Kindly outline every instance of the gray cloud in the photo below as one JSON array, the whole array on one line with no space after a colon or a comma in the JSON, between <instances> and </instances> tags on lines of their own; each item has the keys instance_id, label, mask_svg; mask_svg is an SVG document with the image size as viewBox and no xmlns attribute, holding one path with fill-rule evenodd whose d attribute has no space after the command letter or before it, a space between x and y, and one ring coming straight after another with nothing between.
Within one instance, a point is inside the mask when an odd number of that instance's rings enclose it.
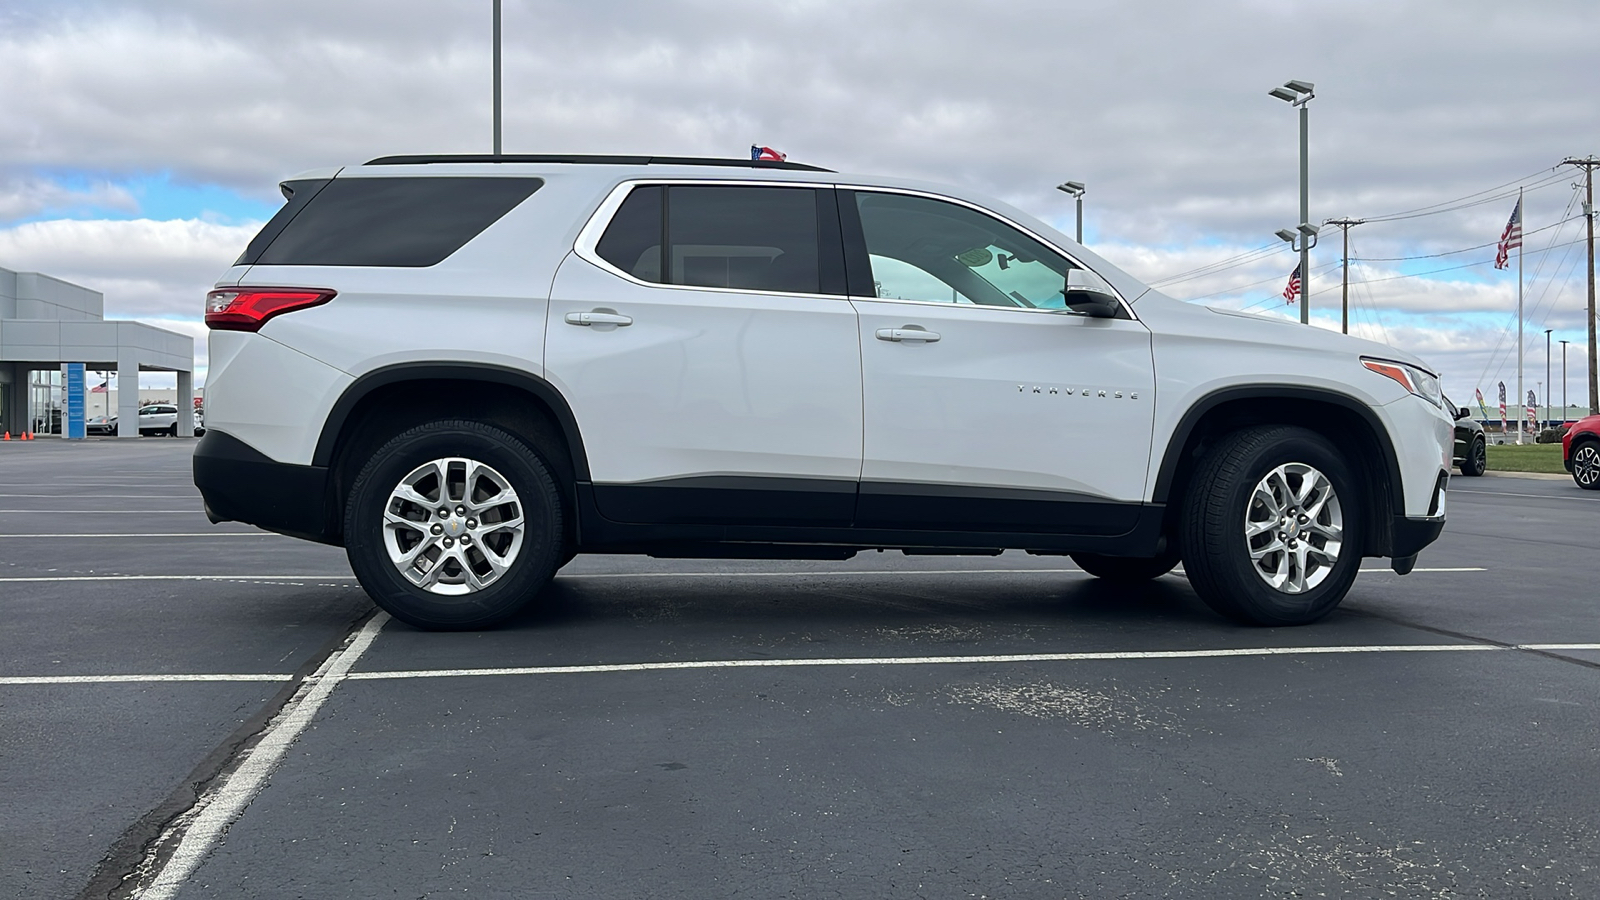
<instances>
[{"instance_id":1,"label":"gray cloud","mask_svg":"<svg viewBox=\"0 0 1600 900\"><path fill-rule=\"evenodd\" d=\"M1099 243L1149 256L1148 274L1169 273L1263 244L1296 218L1296 115L1265 91L1291 76L1318 83L1311 109L1313 216L1369 216L1430 204L1550 170L1563 156L1597 151L1590 52L1600 6L1581 0L1509 5L1488 0L1364 0L1316 6L1257 2L1019 3L993 7L943 0L737 4L690 0L573 3L506 0L506 145L508 150L739 155L752 140L839 170L891 173L973 186L1064 224L1070 202L1051 188L1068 177L1088 182L1089 233ZM289 0L253 5L192 0L66 4L21 1L0 18L0 211L26 208L43 172L76 171L114 178L157 171L275 201L275 182L294 171L390 153L486 151L489 143L488 4L421 0L402 4ZM1440 252L1495 240L1511 207L1506 199L1447 214L1361 226L1352 236L1364 257ZM1375 302L1400 310L1494 308L1497 294L1477 284L1412 280L1407 288L1371 286ZM1287 274L1285 255L1185 285L1180 297ZM1528 228L1555 221L1569 205L1571 176L1561 175L1528 197ZM235 254L237 244L207 259L208 271L183 254L162 284L183 280L192 298ZM87 267L122 265L120 256L86 245ZM1318 266L1336 258L1327 243L1315 251ZM130 288L130 297L153 297L166 288Z\"/></svg>"}]
</instances>

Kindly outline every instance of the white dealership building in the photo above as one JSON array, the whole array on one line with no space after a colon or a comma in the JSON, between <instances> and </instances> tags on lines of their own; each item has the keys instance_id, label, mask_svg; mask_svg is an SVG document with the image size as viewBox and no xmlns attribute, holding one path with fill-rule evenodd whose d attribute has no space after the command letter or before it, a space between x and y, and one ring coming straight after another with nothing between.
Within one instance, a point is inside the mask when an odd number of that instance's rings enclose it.
<instances>
[{"instance_id":1,"label":"white dealership building","mask_svg":"<svg viewBox=\"0 0 1600 900\"><path fill-rule=\"evenodd\" d=\"M141 371L176 372L178 398L193 396L193 338L138 322L105 320L103 294L41 273L17 272L0 267L0 432L51 434L64 434L64 364L83 363L88 371L115 371L119 385L136 388L118 392L116 409L118 436L137 436L139 401L138 376ZM192 434L193 424L189 416L179 415L179 434Z\"/></svg>"}]
</instances>

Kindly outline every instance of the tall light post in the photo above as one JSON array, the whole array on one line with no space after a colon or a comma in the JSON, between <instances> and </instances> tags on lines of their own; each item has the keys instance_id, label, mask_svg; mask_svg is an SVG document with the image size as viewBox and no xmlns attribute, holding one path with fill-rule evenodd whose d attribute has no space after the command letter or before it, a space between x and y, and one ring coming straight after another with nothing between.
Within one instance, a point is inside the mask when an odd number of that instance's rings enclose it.
<instances>
[{"instance_id":1,"label":"tall light post","mask_svg":"<svg viewBox=\"0 0 1600 900\"><path fill-rule=\"evenodd\" d=\"M1308 185L1308 103L1314 96L1312 83L1299 80L1290 80L1281 87L1270 90L1270 95L1290 103L1299 109L1300 161L1300 230L1311 238L1309 242L1302 241L1299 250L1301 258L1300 267L1302 284L1300 317L1302 324L1309 324L1309 304L1310 282L1309 251L1315 243L1315 228L1308 232L1309 224Z\"/></svg>"},{"instance_id":2,"label":"tall light post","mask_svg":"<svg viewBox=\"0 0 1600 900\"><path fill-rule=\"evenodd\" d=\"M1547 377L1544 383L1551 386L1550 390L1546 392L1547 396L1545 397L1547 410L1546 423L1553 417L1553 405L1550 401L1550 395L1553 394L1553 382L1551 379L1551 336L1553 329L1545 329L1547 341Z\"/></svg>"},{"instance_id":3,"label":"tall light post","mask_svg":"<svg viewBox=\"0 0 1600 900\"><path fill-rule=\"evenodd\" d=\"M1568 404L1567 383L1567 350L1568 340L1560 340L1563 350L1563 424L1567 417L1569 408Z\"/></svg>"},{"instance_id":4,"label":"tall light post","mask_svg":"<svg viewBox=\"0 0 1600 900\"><path fill-rule=\"evenodd\" d=\"M1083 182L1069 181L1057 186L1057 190L1067 193L1076 199L1076 230L1075 239L1079 244L1083 244L1083 198L1086 188Z\"/></svg>"},{"instance_id":5,"label":"tall light post","mask_svg":"<svg viewBox=\"0 0 1600 900\"><path fill-rule=\"evenodd\" d=\"M501 33L501 0L492 0L493 20L493 153L496 157L502 154L502 101L501 72L502 68Z\"/></svg>"}]
</instances>

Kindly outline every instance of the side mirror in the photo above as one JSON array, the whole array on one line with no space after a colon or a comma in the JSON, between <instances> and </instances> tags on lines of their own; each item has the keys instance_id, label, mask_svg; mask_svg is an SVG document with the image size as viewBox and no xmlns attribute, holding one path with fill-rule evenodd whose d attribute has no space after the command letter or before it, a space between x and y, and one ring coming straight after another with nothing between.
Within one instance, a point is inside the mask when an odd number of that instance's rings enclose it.
<instances>
[{"instance_id":1,"label":"side mirror","mask_svg":"<svg viewBox=\"0 0 1600 900\"><path fill-rule=\"evenodd\" d=\"M1091 287L1081 286L1073 286L1064 293L1066 308L1083 315L1095 318L1114 318L1121 312L1121 303L1115 295Z\"/></svg>"},{"instance_id":2,"label":"side mirror","mask_svg":"<svg viewBox=\"0 0 1600 900\"><path fill-rule=\"evenodd\" d=\"M1470 409L1463 407L1458 409L1455 418L1458 420L1470 418L1471 414Z\"/></svg>"}]
</instances>

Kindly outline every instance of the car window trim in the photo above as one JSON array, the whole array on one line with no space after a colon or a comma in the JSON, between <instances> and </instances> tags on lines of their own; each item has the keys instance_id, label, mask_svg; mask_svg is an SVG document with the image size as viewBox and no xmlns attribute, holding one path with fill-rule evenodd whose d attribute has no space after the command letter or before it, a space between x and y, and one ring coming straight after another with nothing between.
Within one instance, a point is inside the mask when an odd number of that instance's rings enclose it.
<instances>
[{"instance_id":1,"label":"car window trim","mask_svg":"<svg viewBox=\"0 0 1600 900\"><path fill-rule=\"evenodd\" d=\"M849 302L847 276L842 291L835 293L791 292L652 282L637 278L602 258L597 251L598 242L627 197L635 188L653 186L728 186L801 188L826 192L836 198L835 186L829 183L774 180L668 177L632 179L616 184L578 233L573 249L575 255L611 274L639 286L668 290L687 290L760 296L816 298ZM839 206L836 200L823 203L819 210L819 266L824 283L829 280L828 266L843 267L843 258L829 262L824 258L836 252L843 253L838 246L843 244L837 224L825 221L827 211L835 211ZM669 191L663 193L663 218L667 215ZM823 236L833 240L837 246L830 248L821 246ZM665 252L662 272L666 272Z\"/></svg>"},{"instance_id":2,"label":"car window trim","mask_svg":"<svg viewBox=\"0 0 1600 900\"><path fill-rule=\"evenodd\" d=\"M867 250L854 195L861 192L896 194L950 203L966 208L1016 230L1037 241L1066 259L1072 264L1093 274L1112 291L1128 320L1139 321L1131 305L1119 289L1094 268L1046 237L1000 214L974 203L958 198L927 191L893 187L838 183L833 186L840 192L838 205L845 242L846 259L853 287L859 287L857 269L863 265L868 265L866 277L870 282L870 265L867 261ZM1076 316L1069 310L1050 310L1033 308L954 304L942 301L913 300L862 295L852 292L849 299L854 300L912 304L944 307L1010 311L1036 314ZM844 202L847 193L851 202Z\"/></svg>"}]
</instances>

